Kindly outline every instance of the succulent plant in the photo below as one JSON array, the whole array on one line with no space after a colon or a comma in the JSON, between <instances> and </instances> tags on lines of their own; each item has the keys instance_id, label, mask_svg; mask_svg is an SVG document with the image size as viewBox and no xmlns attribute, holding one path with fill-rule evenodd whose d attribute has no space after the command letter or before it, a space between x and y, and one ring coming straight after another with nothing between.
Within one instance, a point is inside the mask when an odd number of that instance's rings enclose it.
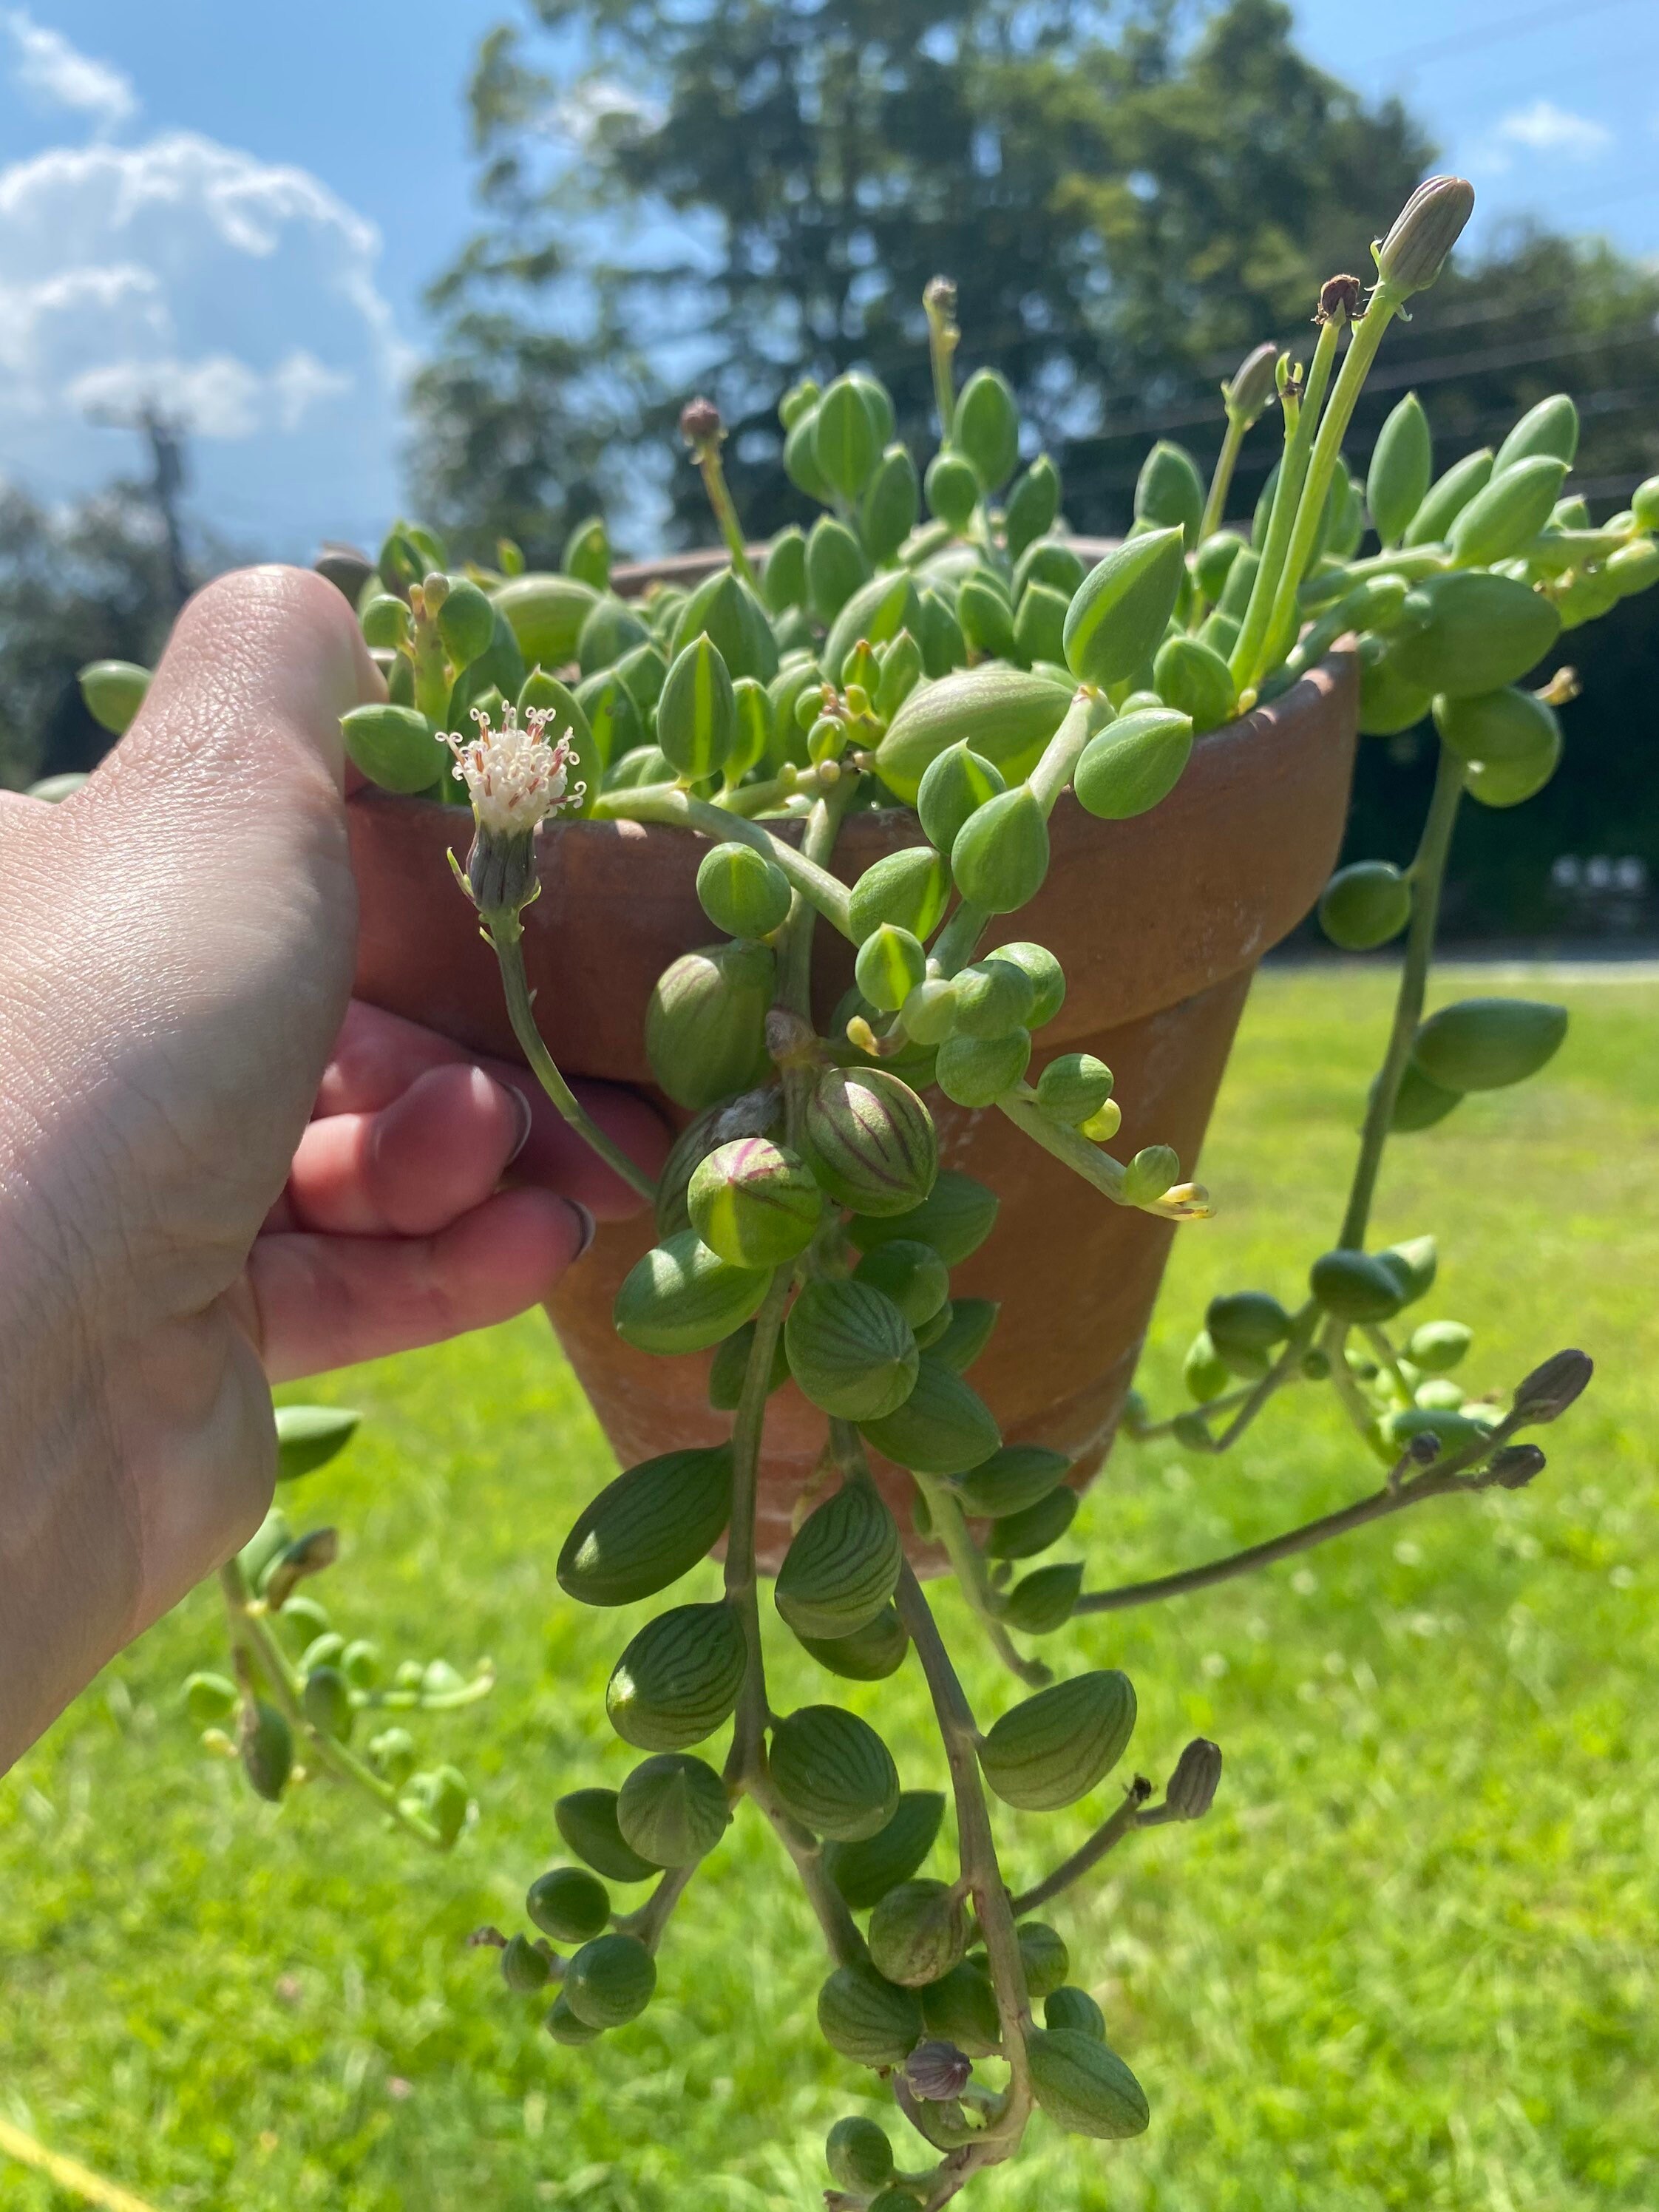
<instances>
[{"instance_id":1,"label":"succulent plant","mask_svg":"<svg viewBox=\"0 0 1659 2212\"><path fill-rule=\"evenodd\" d=\"M554 2042L584 2045L648 2004L672 1914L744 1800L776 1829L810 1893L831 1954L818 2024L939 2155L930 2172L898 2171L887 2131L861 2114L836 2123L826 2151L837 2205L941 2205L976 2169L1013 2155L1033 2102L1065 2130L1119 2139L1149 2125L1149 2104L1055 1929L1031 1916L1138 1828L1201 1817L1216 1793L1222 1753L1202 1739L1179 1753L1163 1798L1134 1776L1082 1847L1024 1891L1006 1879L991 1799L1035 1817L1093 1793L1123 1757L1136 1721L1133 1687L1109 1668L1060 1674L1016 1641L1202 1586L1424 1501L1533 1480L1543 1455L1513 1434L1565 1412L1590 1371L1580 1352L1545 1362L1501 1410L1458 1382L1470 1330L1420 1310L1436 1278L1432 1242L1368 1243L1385 1145L1540 1070L1563 1042L1563 1010L1508 997L1426 1006L1440 894L1461 801L1507 808L1544 787L1561 756L1571 672L1528 684L1562 633L1659 580L1659 479L1601 529L1567 491L1577 415L1563 394L1437 477L1429 416L1413 395L1389 415L1361 486L1342 456L1357 398L1390 322L1437 274L1470 211L1469 187L1443 177L1424 185L1377 246L1375 289L1341 275L1322 288L1307 362L1257 346L1221 390L1224 446L1208 486L1179 446L1152 448L1124 542L1088 562L1063 526L1059 473L1041 452L1023 470L1013 392L988 366L956 386L955 288L936 279L924 299L941 444L923 470L896 438L889 396L861 371L793 388L781 407L787 473L824 512L759 550L747 544L721 466L719 410L694 399L681 422L730 558L695 586L617 594L602 522L574 533L561 572L528 575L515 549L454 574L430 532L401 522L351 589L389 696L343 718L344 744L363 775L394 792L471 803L473 842L461 879L495 949L523 1056L567 1121L655 1208L656 1241L623 1283L613 1318L629 1345L660 1357L708 1356L708 1398L732 1430L626 1468L580 1511L556 1563L567 1594L600 1608L657 1598L726 1538L724 1596L669 1607L637 1627L613 1672L606 1711L617 1735L647 1753L619 1789L574 1788L552 1808L577 1867L544 1873L526 1897L535 1938L480 1931L516 1995L560 1984L545 2020ZM1079 1176L1078 1200L1192 1222L1210 1203L1156 1133L1127 1158L1110 1150L1127 1108L1103 1061L1042 1043L1066 990L1059 961L1031 939L992 945L1044 884L1057 805L1123 823L1171 801L1206 732L1285 693L1347 635L1358 640L1361 730L1386 735L1433 720L1437 776L1415 858L1358 860L1333 876L1319 907L1326 934L1355 954L1403 939L1398 996L1338 1235L1297 1286L1230 1289L1212 1301L1182 1370L1190 1404L1159 1419L1132 1395L1123 1426L1205 1455L1231 1447L1291 1388L1328 1389L1385 1480L1355 1504L1244 1552L1137 1584L1089 1590L1081 1559L1042 1559L1080 1515L1066 1455L1011 1437L966 1373L992 1339L995 1300L952 1292L952 1272L994 1237L998 1194L941 1160L933 1093L965 1114L997 1115ZM520 947L544 820L575 811L591 821L665 823L702 841L696 893L718 941L682 951L657 981L642 1041L655 1080L687 1121L655 1183L587 1117L538 1033ZM270 1799L321 1767L437 1848L458 1839L470 1804L454 1769L422 1771L400 1725L351 1748L362 1716L466 1703L489 1688L437 1661L383 1671L300 1586L332 1560L332 1531L295 1532L279 1510L227 1571L236 1674L191 1677L190 1719ZM842 1703L773 1712L756 1561L757 1470L769 1400L787 1380L823 1419L822 1477L776 1577L776 1614L830 1677L875 1685L916 1662L940 1735L956 1818L937 1872L944 1796L904 1782L877 1728ZM992 1647L1027 1693L981 1729L868 1463L889 1462ZM1277 400L1283 451L1248 532L1224 520L1241 443ZM344 1443L355 1416L284 1408L283 1474L301 1477ZM868 806L888 808L896 835L851 885L833 871L840 825ZM814 1018L812 936L820 925L846 941L855 986L823 1026ZM118 732L143 700L146 671L101 662L83 674L91 710ZM644 1904L617 1914L605 1884L649 1884ZM693 1753L731 1723L723 1753Z\"/></svg>"}]
</instances>

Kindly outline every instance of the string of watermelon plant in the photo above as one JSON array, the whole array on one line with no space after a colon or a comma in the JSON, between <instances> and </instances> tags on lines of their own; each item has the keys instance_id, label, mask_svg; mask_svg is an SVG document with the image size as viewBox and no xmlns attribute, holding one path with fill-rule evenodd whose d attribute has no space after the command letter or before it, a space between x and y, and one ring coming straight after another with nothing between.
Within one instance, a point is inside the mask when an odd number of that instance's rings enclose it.
<instances>
[{"instance_id":1,"label":"string of watermelon plant","mask_svg":"<svg viewBox=\"0 0 1659 2212\"><path fill-rule=\"evenodd\" d=\"M1133 1688L1115 1669L1062 1674L1026 1646L1079 1618L1188 1595L1437 1498L1525 1485L1545 1463L1519 1430L1558 1418L1589 1379L1583 1352L1559 1353L1501 1402L1455 1380L1472 1332L1449 1319L1395 1329L1434 1285L1433 1240L1365 1248L1387 1142L1545 1066L1565 1031L1563 1010L1515 999L1462 1000L1425 1015L1440 896L1459 803L1511 806L1543 787L1559 757L1567 672L1535 691L1522 684L1565 630L1659 580L1659 479L1601 526L1564 489L1578 427L1565 394L1531 409L1501 446L1435 476L1427 417L1411 395L1390 414L1361 486L1341 454L1358 396L1390 322L1437 275L1469 212L1467 185L1425 184L1376 249L1376 287L1340 276L1321 289L1310 364L1258 347L1222 390L1223 451L1207 486L1178 446L1148 453L1129 537L1088 567L1061 524L1059 472L1042 453L1023 468L1014 396L994 368L957 380L956 291L941 278L924 300L941 443L920 473L879 383L860 372L793 387L780 408L785 469L820 515L751 550L722 472L719 411L694 401L682 422L730 561L699 584L621 599L599 520L574 532L559 574L531 574L514 550L454 574L432 532L400 522L373 562L344 574L388 696L343 719L350 757L386 791L467 799L474 837L461 878L495 948L520 1048L563 1115L653 1206L656 1241L621 1285L613 1318L625 1343L660 1358L701 1357L730 1436L629 1466L581 1510L557 1559L562 1587L599 1608L658 1596L726 1540L720 1597L659 1613L620 1653L605 1698L614 1733L642 1757L619 1786L567 1790L554 1814L572 1858L529 1886L526 1934L480 1930L513 1994L543 2004L556 2042L584 2045L641 2014L672 1917L745 1797L777 1832L818 1921L830 1960L818 2024L937 2156L912 2170L868 2117L838 2121L826 2147L836 2212L929 2212L1018 2148L1034 2106L1070 2131L1113 2141L1146 2128L1150 2107L1054 1929L1030 1917L1139 1831L1203 1815L1216 1794L1222 1754L1203 1740L1180 1753L1161 1800L1138 1774L1084 1844L1024 1889L1006 1879L992 1802L1033 1816L1080 1802L1120 1765L1136 1724ZM1083 1560L1047 1559L1079 1512L1079 1470L1061 1453L1010 1441L969 1376L999 1313L952 1282L996 1222L997 1194L941 1162L932 1091L963 1117L993 1109L1105 1200L1178 1223L1211 1212L1168 1145L1112 1152L1124 1115L1112 1070L1087 1052L1036 1053L1067 989L1060 961L1038 941L994 943L1044 885L1055 808L1131 822L1177 788L1199 741L1316 670L1343 640L1358 660L1361 731L1390 736L1432 719L1440 761L1415 860L1340 869L1320 901L1325 934L1353 953L1405 939L1401 980L1338 1237L1289 1302L1250 1288L1212 1299L1182 1365L1189 1406L1157 1421L1131 1396L1125 1427L1207 1455L1235 1447L1285 1391L1328 1388L1384 1472L1381 1489L1264 1541L1166 1575L1085 1593ZM645 1178L588 1121L538 1031L523 955L524 913L559 849L540 824L573 816L671 826L702 841L696 893L717 939L672 961L646 1011L647 1058L684 1124L659 1178ZM332 1535L275 1519L228 1571L239 1679L195 1677L190 1708L216 1747L240 1756L256 1790L280 1797L294 1778L293 1744L422 1840L454 1841L469 1815L454 1769L419 1773L402 1729L344 1748L375 1705L443 1706L483 1692L442 1662L406 1662L389 1684L297 1585L332 1556ZM781 1628L832 1678L879 1683L917 1657L955 1809L956 1871L930 1877L945 1794L906 1788L878 1729L838 1705L772 1709L757 1523L771 1394L787 1382L823 1419L823 1448L771 1590ZM904 1545L941 1550L987 1644L1025 1693L981 1730ZM1278 397L1285 449L1248 533L1222 521L1243 439ZM903 841L848 884L831 872L839 828L870 805L911 809ZM818 921L855 949L854 986L822 1026L811 1016L812 941ZM85 684L104 720L131 719L146 674L105 665ZM696 1753L730 1724L719 1769Z\"/></svg>"}]
</instances>

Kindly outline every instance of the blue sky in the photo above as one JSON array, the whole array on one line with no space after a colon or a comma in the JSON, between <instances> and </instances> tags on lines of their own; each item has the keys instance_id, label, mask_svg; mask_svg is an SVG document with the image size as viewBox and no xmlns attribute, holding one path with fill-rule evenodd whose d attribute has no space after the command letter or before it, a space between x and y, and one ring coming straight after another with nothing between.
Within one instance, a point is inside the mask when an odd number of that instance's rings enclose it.
<instances>
[{"instance_id":1,"label":"blue sky","mask_svg":"<svg viewBox=\"0 0 1659 2212\"><path fill-rule=\"evenodd\" d=\"M157 393L193 422L194 511L237 541L258 549L301 553L317 534L372 537L398 502L403 438L398 392L428 336L420 291L470 228L470 169L461 90L474 45L513 0L287 0L277 9L234 0L0 0L0 475L49 500L74 496L134 463L132 435L105 420ZM1400 92L1481 194L1480 228L1547 207L1562 227L1602 231L1632 252L1659 254L1659 9L1651 0L1394 0L1387 13L1346 0L1300 0L1303 42L1316 59L1371 93Z\"/></svg>"}]
</instances>

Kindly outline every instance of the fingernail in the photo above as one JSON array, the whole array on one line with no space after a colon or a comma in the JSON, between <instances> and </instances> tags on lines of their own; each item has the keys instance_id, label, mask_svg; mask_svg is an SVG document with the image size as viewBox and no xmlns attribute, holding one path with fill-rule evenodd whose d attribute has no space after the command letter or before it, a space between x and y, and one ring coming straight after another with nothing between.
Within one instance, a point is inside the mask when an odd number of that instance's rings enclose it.
<instances>
[{"instance_id":1,"label":"fingernail","mask_svg":"<svg viewBox=\"0 0 1659 2212\"><path fill-rule=\"evenodd\" d=\"M597 1232L597 1224L593 1213L584 1205L578 1201L567 1200L567 1203L577 1218L580 1231L580 1240L569 1264L574 1265L584 1256L592 1246Z\"/></svg>"},{"instance_id":2,"label":"fingernail","mask_svg":"<svg viewBox=\"0 0 1659 2212\"><path fill-rule=\"evenodd\" d=\"M509 1085L501 1085L513 1103L520 1121L520 1129L507 1156L506 1165L510 1167L523 1152L532 1133L534 1120L530 1101L524 1092Z\"/></svg>"}]
</instances>

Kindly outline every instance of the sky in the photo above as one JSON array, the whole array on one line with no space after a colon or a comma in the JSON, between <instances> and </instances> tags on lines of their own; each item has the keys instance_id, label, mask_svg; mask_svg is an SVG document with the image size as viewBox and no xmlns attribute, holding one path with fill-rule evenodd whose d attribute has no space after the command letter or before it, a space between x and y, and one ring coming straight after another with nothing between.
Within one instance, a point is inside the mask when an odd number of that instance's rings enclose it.
<instances>
[{"instance_id":1,"label":"sky","mask_svg":"<svg viewBox=\"0 0 1659 2212\"><path fill-rule=\"evenodd\" d=\"M228 0L0 0L0 477L51 502L72 499L140 463L131 413L156 400L191 425L191 514L248 550L303 556L322 535L374 541L399 504L405 437L399 394L431 335L422 290L466 237L474 218L463 88L475 45L514 0L289 0L272 9ZM1659 8L1653 0L1393 0L1387 12L1349 0L1298 0L1298 30L1311 57L1373 96L1398 92L1480 195L1474 240L1509 217L1547 210L1560 227L1602 232L1630 252L1659 257Z\"/></svg>"}]
</instances>

